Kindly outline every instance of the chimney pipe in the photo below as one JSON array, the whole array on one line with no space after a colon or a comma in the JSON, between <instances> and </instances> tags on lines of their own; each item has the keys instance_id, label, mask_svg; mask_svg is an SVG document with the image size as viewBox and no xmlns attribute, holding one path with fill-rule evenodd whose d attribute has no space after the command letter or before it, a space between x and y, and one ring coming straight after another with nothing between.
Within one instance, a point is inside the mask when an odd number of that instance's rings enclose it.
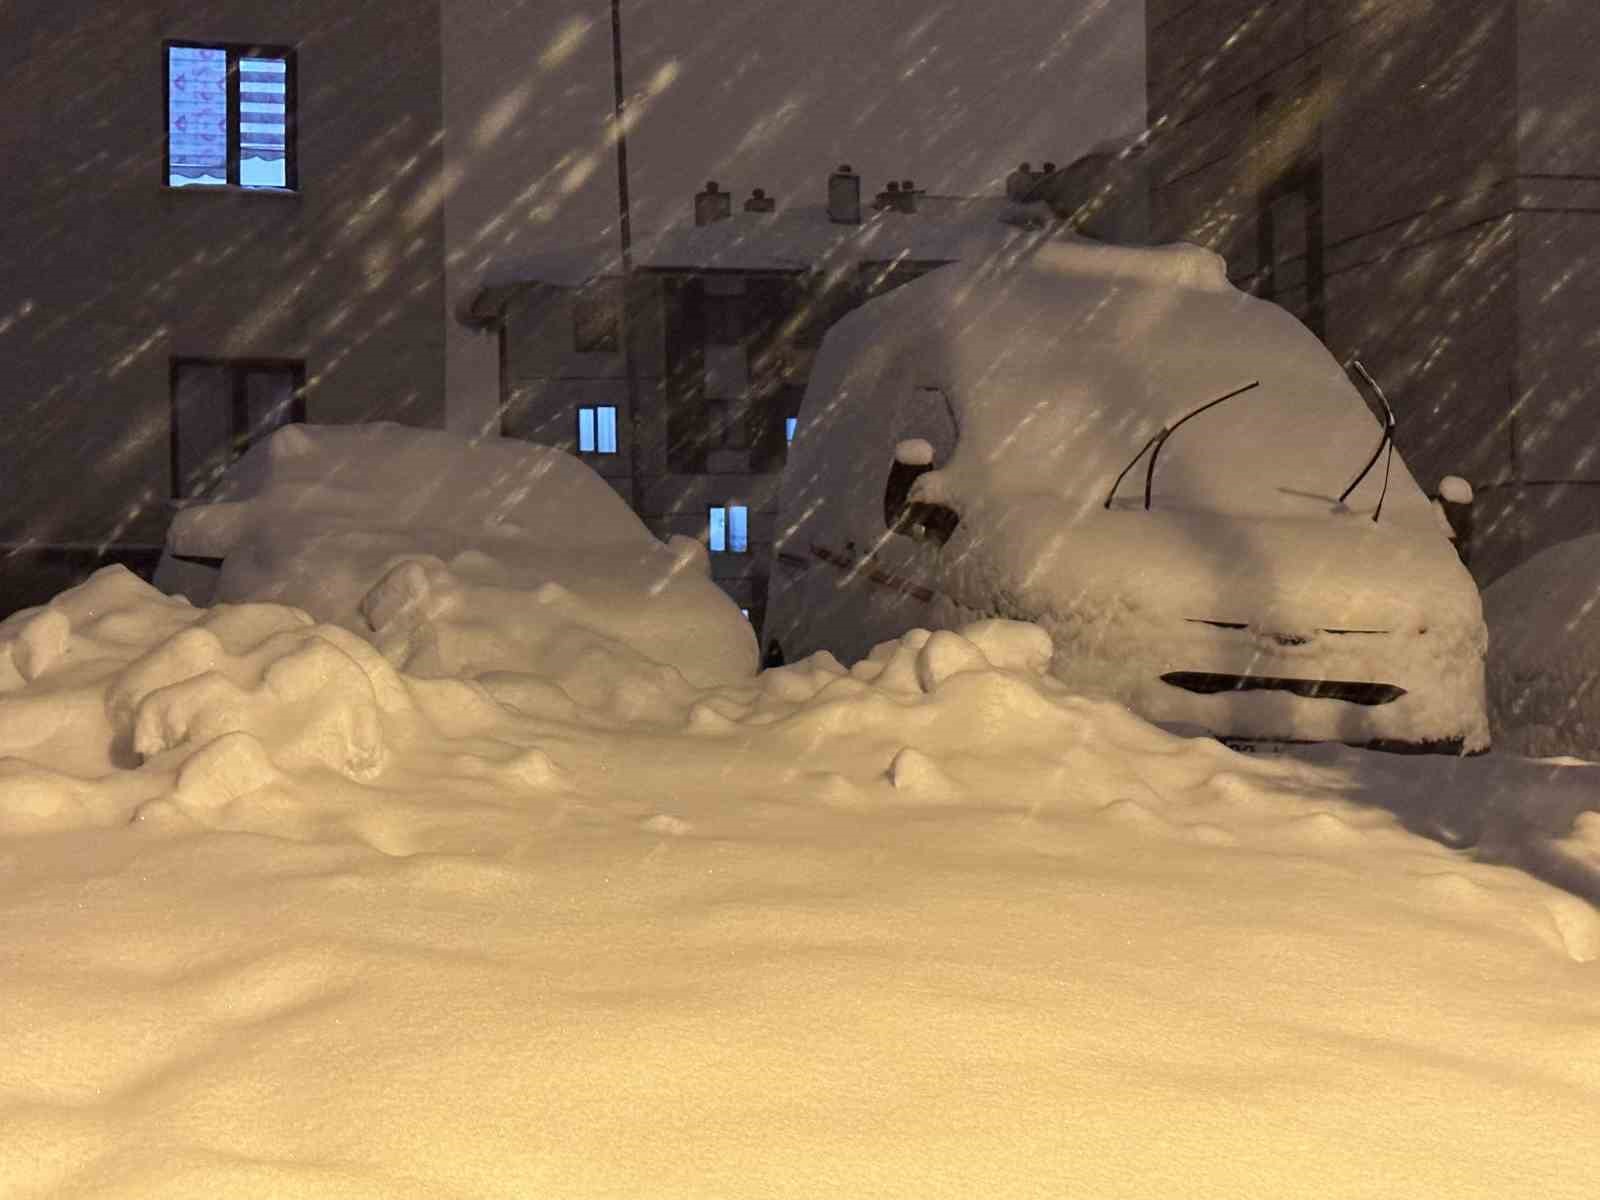
<instances>
[{"instance_id":1,"label":"chimney pipe","mask_svg":"<svg viewBox=\"0 0 1600 1200\"><path fill-rule=\"evenodd\" d=\"M859 175L853 172L849 164L843 164L828 177L827 208L830 222L846 224L860 224L862 220L861 205L861 180Z\"/></svg>"},{"instance_id":2,"label":"chimney pipe","mask_svg":"<svg viewBox=\"0 0 1600 1200\"><path fill-rule=\"evenodd\" d=\"M694 201L694 210L695 224L699 226L707 225L731 216L731 194L720 191L717 181L708 181L704 190L696 194Z\"/></svg>"}]
</instances>

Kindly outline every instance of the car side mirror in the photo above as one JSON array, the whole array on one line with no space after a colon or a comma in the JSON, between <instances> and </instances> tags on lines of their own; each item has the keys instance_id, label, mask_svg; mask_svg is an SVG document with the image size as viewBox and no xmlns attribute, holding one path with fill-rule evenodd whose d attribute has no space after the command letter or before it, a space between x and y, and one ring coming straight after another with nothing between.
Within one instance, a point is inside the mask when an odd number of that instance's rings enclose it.
<instances>
[{"instance_id":1,"label":"car side mirror","mask_svg":"<svg viewBox=\"0 0 1600 1200\"><path fill-rule=\"evenodd\" d=\"M888 530L921 541L935 541L943 545L959 523L959 515L947 505L922 502L909 502L909 495L915 480L934 469L934 449L931 443L921 437L898 441L885 493L884 510L885 525Z\"/></svg>"},{"instance_id":2,"label":"car side mirror","mask_svg":"<svg viewBox=\"0 0 1600 1200\"><path fill-rule=\"evenodd\" d=\"M912 486L916 479L933 469L933 447L923 439L903 439L896 444L894 461L887 481L884 498L884 522L887 529L898 532Z\"/></svg>"},{"instance_id":3,"label":"car side mirror","mask_svg":"<svg viewBox=\"0 0 1600 1200\"><path fill-rule=\"evenodd\" d=\"M919 501L908 504L894 527L895 531L919 541L932 541L941 546L946 544L960 522L959 514L947 505Z\"/></svg>"}]
</instances>

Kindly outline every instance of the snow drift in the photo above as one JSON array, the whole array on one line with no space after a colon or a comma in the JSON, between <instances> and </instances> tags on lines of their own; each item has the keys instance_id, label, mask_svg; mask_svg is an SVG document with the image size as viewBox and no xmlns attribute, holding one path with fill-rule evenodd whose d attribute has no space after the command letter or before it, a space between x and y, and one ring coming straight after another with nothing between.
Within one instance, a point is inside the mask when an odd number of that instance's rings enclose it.
<instances>
[{"instance_id":1,"label":"snow drift","mask_svg":"<svg viewBox=\"0 0 1600 1200\"><path fill-rule=\"evenodd\" d=\"M1578 898L1405 832L1387 812L1358 804L1355 771L1247 756L1159 731L1114 704L1076 697L1046 673L1049 637L1014 621L903 635L848 668L823 653L732 686L702 689L636 655L591 691L522 670L438 678L398 669L364 638L280 604L188 606L116 569L0 625L0 1029L0 1189L10 1196L793 1196L1282 1195L1363 1196L1397 1178L1429 1197L1585 1196L1600 1166L1589 1133L1600 1114L1598 914Z\"/></svg>"}]
</instances>

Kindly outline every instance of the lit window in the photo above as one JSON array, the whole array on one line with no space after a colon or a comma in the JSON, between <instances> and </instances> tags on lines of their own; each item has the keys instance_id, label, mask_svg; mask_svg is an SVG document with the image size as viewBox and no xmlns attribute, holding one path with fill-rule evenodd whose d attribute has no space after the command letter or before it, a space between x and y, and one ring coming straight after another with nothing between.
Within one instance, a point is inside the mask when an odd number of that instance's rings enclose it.
<instances>
[{"instance_id":1,"label":"lit window","mask_svg":"<svg viewBox=\"0 0 1600 1200\"><path fill-rule=\"evenodd\" d=\"M581 453L615 454L618 450L617 433L617 409L613 406L579 407L578 412L578 448Z\"/></svg>"},{"instance_id":2,"label":"lit window","mask_svg":"<svg viewBox=\"0 0 1600 1200\"><path fill-rule=\"evenodd\" d=\"M293 51L286 48L248 47L168 41L165 45L166 121L167 136L166 177L168 187L215 186L293 190L298 186L294 140L295 65Z\"/></svg>"},{"instance_id":3,"label":"lit window","mask_svg":"<svg viewBox=\"0 0 1600 1200\"><path fill-rule=\"evenodd\" d=\"M708 544L711 551L721 553L748 553L748 509L744 505L710 506L708 524Z\"/></svg>"},{"instance_id":4,"label":"lit window","mask_svg":"<svg viewBox=\"0 0 1600 1200\"><path fill-rule=\"evenodd\" d=\"M789 417L785 419L785 431L786 443L792 443L796 434L798 422L797 417Z\"/></svg>"}]
</instances>

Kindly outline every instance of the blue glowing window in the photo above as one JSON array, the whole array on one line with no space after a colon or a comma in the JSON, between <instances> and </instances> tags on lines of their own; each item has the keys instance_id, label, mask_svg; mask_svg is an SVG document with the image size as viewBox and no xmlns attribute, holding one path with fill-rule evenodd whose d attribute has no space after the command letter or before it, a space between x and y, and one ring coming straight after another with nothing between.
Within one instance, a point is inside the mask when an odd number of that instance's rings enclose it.
<instances>
[{"instance_id":1,"label":"blue glowing window","mask_svg":"<svg viewBox=\"0 0 1600 1200\"><path fill-rule=\"evenodd\" d=\"M167 129L166 180L168 187L233 187L292 190L297 186L293 138L295 77L292 51L286 48L260 48L168 42L165 46Z\"/></svg>"},{"instance_id":2,"label":"blue glowing window","mask_svg":"<svg viewBox=\"0 0 1600 1200\"><path fill-rule=\"evenodd\" d=\"M578 449L582 453L614 454L618 452L618 434L617 411L616 406L600 406L596 407L579 407L578 412Z\"/></svg>"},{"instance_id":3,"label":"blue glowing window","mask_svg":"<svg viewBox=\"0 0 1600 1200\"><path fill-rule=\"evenodd\" d=\"M708 545L711 552L725 552L727 548L727 509L723 506L711 506L709 510L708 527Z\"/></svg>"},{"instance_id":4,"label":"blue glowing window","mask_svg":"<svg viewBox=\"0 0 1600 1200\"><path fill-rule=\"evenodd\" d=\"M789 417L785 419L785 429L786 443L792 443L796 434L798 422L797 417Z\"/></svg>"}]
</instances>

